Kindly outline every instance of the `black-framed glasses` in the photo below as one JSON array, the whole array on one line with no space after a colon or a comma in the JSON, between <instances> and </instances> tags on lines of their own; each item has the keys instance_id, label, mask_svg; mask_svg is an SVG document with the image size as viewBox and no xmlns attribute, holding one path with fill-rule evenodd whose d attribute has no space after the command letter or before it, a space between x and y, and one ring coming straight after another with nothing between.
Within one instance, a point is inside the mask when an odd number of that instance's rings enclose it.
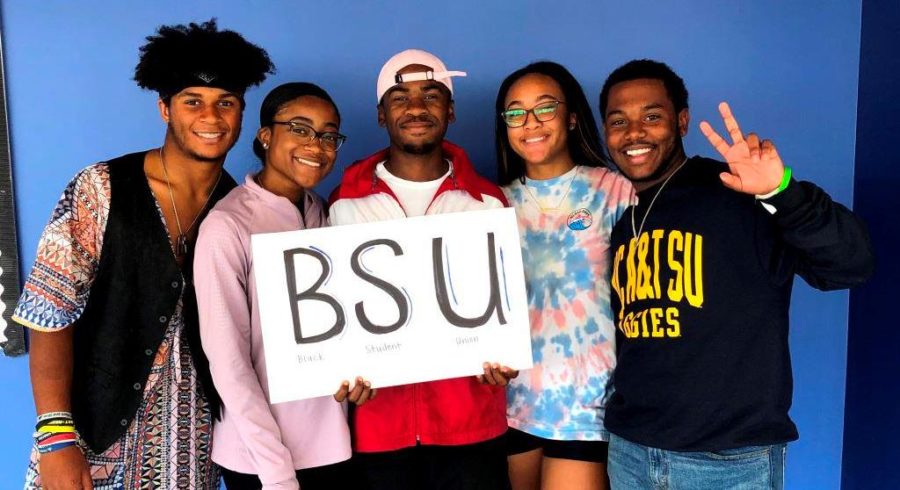
<instances>
[{"instance_id":1,"label":"black-framed glasses","mask_svg":"<svg viewBox=\"0 0 900 490\"><path fill-rule=\"evenodd\" d=\"M564 101L558 101L554 100L538 104L530 109L525 109L519 108L506 110L501 112L500 116L509 128L517 128L525 125L529 113L533 114L536 120L540 122L546 122L555 118L557 114L559 104L564 104Z\"/></svg>"},{"instance_id":2,"label":"black-framed glasses","mask_svg":"<svg viewBox=\"0 0 900 490\"><path fill-rule=\"evenodd\" d=\"M303 144L308 144L317 139L320 146L324 149L330 151L337 151L347 139L346 136L334 131L327 131L319 132L308 125L297 121L273 121L272 124L284 125L289 126L289 131Z\"/></svg>"}]
</instances>

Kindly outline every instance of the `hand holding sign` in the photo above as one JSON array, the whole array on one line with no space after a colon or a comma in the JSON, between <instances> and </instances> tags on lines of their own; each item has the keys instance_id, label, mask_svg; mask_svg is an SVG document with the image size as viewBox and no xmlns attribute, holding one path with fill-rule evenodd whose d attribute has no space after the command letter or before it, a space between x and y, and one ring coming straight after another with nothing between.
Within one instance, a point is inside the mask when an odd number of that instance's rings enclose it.
<instances>
[{"instance_id":1,"label":"hand holding sign","mask_svg":"<svg viewBox=\"0 0 900 490\"><path fill-rule=\"evenodd\" d=\"M730 146L705 120L700 123L701 131L729 165L729 172L720 173L720 177L726 187L736 191L748 194L761 195L769 194L779 187L785 171L784 166L773 143L769 140L761 141L755 133L750 133L745 140L741 130L727 103L723 102L719 106L719 110L732 141Z\"/></svg>"},{"instance_id":2,"label":"hand holding sign","mask_svg":"<svg viewBox=\"0 0 900 490\"><path fill-rule=\"evenodd\" d=\"M334 395L334 399L338 402L342 402L346 400L358 406L362 406L366 402L375 398L377 394L377 389L371 388L371 383L358 376L352 389L348 380L343 380L340 387Z\"/></svg>"},{"instance_id":3,"label":"hand holding sign","mask_svg":"<svg viewBox=\"0 0 900 490\"><path fill-rule=\"evenodd\" d=\"M491 364L486 362L483 366L484 373L476 376L479 382L483 384L502 386L506 386L510 380L515 378L518 376L519 372L506 366L501 366L500 364L496 363Z\"/></svg>"}]
</instances>

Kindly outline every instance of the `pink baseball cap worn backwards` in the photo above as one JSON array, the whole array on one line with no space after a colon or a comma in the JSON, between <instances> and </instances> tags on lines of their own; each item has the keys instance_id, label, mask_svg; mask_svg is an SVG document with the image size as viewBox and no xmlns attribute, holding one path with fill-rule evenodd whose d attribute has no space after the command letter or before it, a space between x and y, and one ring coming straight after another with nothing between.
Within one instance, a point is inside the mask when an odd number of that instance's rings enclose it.
<instances>
[{"instance_id":1,"label":"pink baseball cap worn backwards","mask_svg":"<svg viewBox=\"0 0 900 490\"><path fill-rule=\"evenodd\" d=\"M393 56L383 65L378 78L376 91L379 104L384 94L394 86L406 82L429 80L434 80L445 85L453 95L453 88L451 78L456 76L465 77L467 72L459 71L448 71L442 61L434 55L426 51L415 49L408 49ZM406 73L401 75L396 73L410 65L422 65L432 68L427 71Z\"/></svg>"}]
</instances>

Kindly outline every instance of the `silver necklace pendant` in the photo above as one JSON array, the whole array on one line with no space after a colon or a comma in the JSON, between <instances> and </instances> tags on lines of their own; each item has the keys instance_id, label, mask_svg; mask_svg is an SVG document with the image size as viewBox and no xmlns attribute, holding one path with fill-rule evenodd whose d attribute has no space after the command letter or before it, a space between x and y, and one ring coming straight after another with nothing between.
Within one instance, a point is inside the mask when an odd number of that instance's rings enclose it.
<instances>
[{"instance_id":1,"label":"silver necklace pendant","mask_svg":"<svg viewBox=\"0 0 900 490\"><path fill-rule=\"evenodd\" d=\"M164 174L176 224L178 230L178 234L175 245L175 255L180 258L186 256L188 252L188 241L185 232L189 232L197 223L197 221L209 204L211 198L220 181L224 172L221 168L214 185L209 191L205 202L200 210L195 216L189 227L185 230L182 228L174 196L162 151L162 147L160 147L158 153Z\"/></svg>"},{"instance_id":2,"label":"silver necklace pendant","mask_svg":"<svg viewBox=\"0 0 900 490\"><path fill-rule=\"evenodd\" d=\"M188 246L187 237L183 234L179 234L177 238L176 243L175 251L177 256L182 257L187 255L188 251Z\"/></svg>"}]
</instances>

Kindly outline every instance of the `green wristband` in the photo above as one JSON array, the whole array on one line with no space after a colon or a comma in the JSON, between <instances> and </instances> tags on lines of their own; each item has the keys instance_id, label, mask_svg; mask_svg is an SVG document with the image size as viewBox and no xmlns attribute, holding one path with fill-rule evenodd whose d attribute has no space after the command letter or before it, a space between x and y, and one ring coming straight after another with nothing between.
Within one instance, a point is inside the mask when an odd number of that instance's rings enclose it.
<instances>
[{"instance_id":1,"label":"green wristband","mask_svg":"<svg viewBox=\"0 0 900 490\"><path fill-rule=\"evenodd\" d=\"M775 193L776 194L781 192L787 188L790 182L792 175L792 171L789 166L785 166L783 176L780 184Z\"/></svg>"}]
</instances>

